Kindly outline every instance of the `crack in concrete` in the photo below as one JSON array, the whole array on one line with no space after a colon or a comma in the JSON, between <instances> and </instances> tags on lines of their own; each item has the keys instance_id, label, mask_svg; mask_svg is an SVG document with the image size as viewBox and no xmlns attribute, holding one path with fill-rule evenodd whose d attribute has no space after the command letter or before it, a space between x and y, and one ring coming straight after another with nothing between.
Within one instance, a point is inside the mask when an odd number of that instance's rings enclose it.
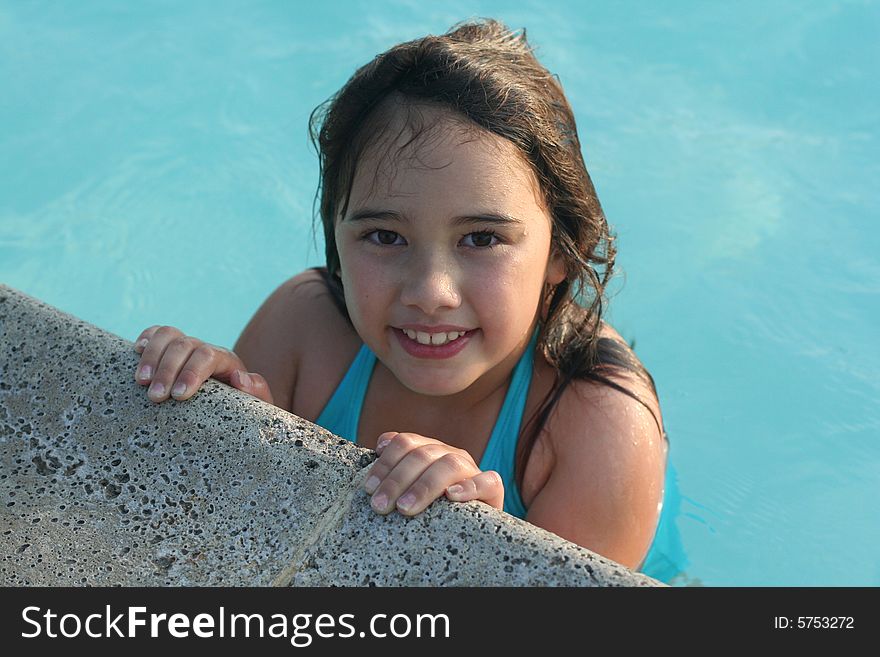
<instances>
[{"instance_id":1,"label":"crack in concrete","mask_svg":"<svg viewBox=\"0 0 880 657\"><path fill-rule=\"evenodd\" d=\"M342 496L324 512L319 521L315 523L314 529L306 538L289 562L272 580L270 585L274 587L287 587L300 569L306 553L326 535L330 532L334 532L345 514L351 507L355 496L362 488L374 462L360 470L351 481L351 485L346 494Z\"/></svg>"}]
</instances>

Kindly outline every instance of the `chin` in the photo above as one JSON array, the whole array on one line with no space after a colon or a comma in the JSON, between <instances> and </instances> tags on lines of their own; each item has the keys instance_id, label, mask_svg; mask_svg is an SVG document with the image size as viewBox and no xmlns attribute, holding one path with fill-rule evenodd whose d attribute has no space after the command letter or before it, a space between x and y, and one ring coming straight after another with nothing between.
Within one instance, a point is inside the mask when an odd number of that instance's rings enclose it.
<instances>
[{"instance_id":1,"label":"chin","mask_svg":"<svg viewBox=\"0 0 880 657\"><path fill-rule=\"evenodd\" d=\"M429 373L421 372L414 376L408 376L404 373L399 374L395 372L395 375L400 383L410 390L418 394L429 396L447 396L456 394L462 392L470 386L472 381L464 380L461 376L457 376L450 379L445 379Z\"/></svg>"}]
</instances>

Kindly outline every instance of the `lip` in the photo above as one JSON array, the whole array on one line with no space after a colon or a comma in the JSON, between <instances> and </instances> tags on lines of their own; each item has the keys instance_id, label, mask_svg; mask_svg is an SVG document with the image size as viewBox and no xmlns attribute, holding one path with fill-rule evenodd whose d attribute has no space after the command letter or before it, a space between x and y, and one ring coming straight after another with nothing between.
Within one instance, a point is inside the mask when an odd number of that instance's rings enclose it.
<instances>
[{"instance_id":1,"label":"lip","mask_svg":"<svg viewBox=\"0 0 880 657\"><path fill-rule=\"evenodd\" d=\"M405 329L429 333L450 332L454 331L464 333L474 330L455 325L448 325L444 324L431 326L419 324L402 324L392 327L396 329Z\"/></svg>"},{"instance_id":2,"label":"lip","mask_svg":"<svg viewBox=\"0 0 880 657\"><path fill-rule=\"evenodd\" d=\"M452 327L446 328L447 325L431 327L426 327L422 325L404 325L400 327L392 327L393 332L404 350L413 357L423 359L444 359L453 357L462 351L467 345L473 335L478 329L466 329L458 327ZM411 339L403 332L402 328L426 332L443 332L454 331L465 332L462 336L453 341L443 345L425 345Z\"/></svg>"}]
</instances>

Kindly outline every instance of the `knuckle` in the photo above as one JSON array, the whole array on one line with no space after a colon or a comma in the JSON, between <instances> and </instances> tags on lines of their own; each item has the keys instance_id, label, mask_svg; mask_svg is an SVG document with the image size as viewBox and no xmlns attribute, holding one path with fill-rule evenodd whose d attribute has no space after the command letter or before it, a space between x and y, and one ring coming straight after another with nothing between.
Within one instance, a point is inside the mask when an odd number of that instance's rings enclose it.
<instances>
[{"instance_id":1,"label":"knuckle","mask_svg":"<svg viewBox=\"0 0 880 657\"><path fill-rule=\"evenodd\" d=\"M406 433L399 433L396 437L392 439L392 443L400 447L410 450L416 447L418 443L414 434Z\"/></svg>"},{"instance_id":2,"label":"knuckle","mask_svg":"<svg viewBox=\"0 0 880 657\"><path fill-rule=\"evenodd\" d=\"M193 355L198 356L200 359L209 360L213 358L215 354L215 350L211 346L206 343L201 342L194 347Z\"/></svg>"},{"instance_id":3,"label":"knuckle","mask_svg":"<svg viewBox=\"0 0 880 657\"><path fill-rule=\"evenodd\" d=\"M462 470L467 469L470 465L469 460L464 458L462 455L456 452L447 452L438 459L453 470Z\"/></svg>"},{"instance_id":4,"label":"knuckle","mask_svg":"<svg viewBox=\"0 0 880 657\"><path fill-rule=\"evenodd\" d=\"M163 385L167 389L175 378L175 373L170 367L160 367L153 377L151 383L151 390L154 385L159 384Z\"/></svg>"},{"instance_id":5,"label":"knuckle","mask_svg":"<svg viewBox=\"0 0 880 657\"><path fill-rule=\"evenodd\" d=\"M166 353L157 364L154 369L155 373L154 378L162 381L167 382L174 378L180 370L182 363L180 363L172 356Z\"/></svg>"},{"instance_id":6,"label":"knuckle","mask_svg":"<svg viewBox=\"0 0 880 657\"><path fill-rule=\"evenodd\" d=\"M177 382L185 383L188 387L198 385L204 381L204 378L198 371L191 368L184 368L177 377Z\"/></svg>"},{"instance_id":7,"label":"knuckle","mask_svg":"<svg viewBox=\"0 0 880 657\"><path fill-rule=\"evenodd\" d=\"M405 442L401 441L397 438L393 438L385 447L380 456L380 459L387 463L390 462L396 462L402 459L411 451L409 446L407 446Z\"/></svg>"},{"instance_id":8,"label":"knuckle","mask_svg":"<svg viewBox=\"0 0 880 657\"><path fill-rule=\"evenodd\" d=\"M425 483L424 476L412 484L406 492L414 495L417 500L422 500L429 496L431 488L426 481Z\"/></svg>"},{"instance_id":9,"label":"knuckle","mask_svg":"<svg viewBox=\"0 0 880 657\"><path fill-rule=\"evenodd\" d=\"M446 488L453 483L460 480L460 476L456 475L451 476L449 471L443 468L431 467L426 470L419 479L420 483L425 487L426 493L433 493L433 496L441 495Z\"/></svg>"},{"instance_id":10,"label":"knuckle","mask_svg":"<svg viewBox=\"0 0 880 657\"><path fill-rule=\"evenodd\" d=\"M380 487L385 481L389 472L389 468L385 466L378 461L375 461L373 465L370 472L370 476L374 476L378 479L380 483L376 487Z\"/></svg>"},{"instance_id":11,"label":"knuckle","mask_svg":"<svg viewBox=\"0 0 880 657\"><path fill-rule=\"evenodd\" d=\"M439 460L442 456L434 449L428 445L424 445L415 448L408 452L406 458L408 463L414 464L423 470Z\"/></svg>"},{"instance_id":12,"label":"knuckle","mask_svg":"<svg viewBox=\"0 0 880 657\"><path fill-rule=\"evenodd\" d=\"M444 453L442 449L438 449L438 445L428 444L422 444L414 447L411 451L411 454L423 461L433 462L441 458Z\"/></svg>"},{"instance_id":13,"label":"knuckle","mask_svg":"<svg viewBox=\"0 0 880 657\"><path fill-rule=\"evenodd\" d=\"M394 470L393 470L385 476L379 488L384 492L392 495L400 492L406 487L407 481L404 476Z\"/></svg>"},{"instance_id":14,"label":"knuckle","mask_svg":"<svg viewBox=\"0 0 880 657\"><path fill-rule=\"evenodd\" d=\"M176 337L170 342L169 347L180 350L185 350L191 348L192 339L185 335L181 335Z\"/></svg>"},{"instance_id":15,"label":"knuckle","mask_svg":"<svg viewBox=\"0 0 880 657\"><path fill-rule=\"evenodd\" d=\"M484 479L487 485L495 487L503 487L503 481L500 474L497 471L491 470L487 471L484 471Z\"/></svg>"}]
</instances>

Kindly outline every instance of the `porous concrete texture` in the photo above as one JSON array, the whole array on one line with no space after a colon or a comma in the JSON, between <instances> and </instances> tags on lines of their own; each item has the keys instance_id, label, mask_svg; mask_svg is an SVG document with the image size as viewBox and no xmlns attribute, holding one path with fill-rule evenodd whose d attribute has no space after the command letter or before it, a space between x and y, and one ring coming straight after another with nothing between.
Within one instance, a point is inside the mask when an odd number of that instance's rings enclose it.
<instances>
[{"instance_id":1,"label":"porous concrete texture","mask_svg":"<svg viewBox=\"0 0 880 657\"><path fill-rule=\"evenodd\" d=\"M311 586L653 586L662 584L520 520L479 503L452 503L441 499L415 518L374 513L361 485L376 455L299 418L211 379L189 401L153 404L133 376L139 358L130 342L0 284L0 556L0 584L56 586L276 585Z\"/></svg>"}]
</instances>

